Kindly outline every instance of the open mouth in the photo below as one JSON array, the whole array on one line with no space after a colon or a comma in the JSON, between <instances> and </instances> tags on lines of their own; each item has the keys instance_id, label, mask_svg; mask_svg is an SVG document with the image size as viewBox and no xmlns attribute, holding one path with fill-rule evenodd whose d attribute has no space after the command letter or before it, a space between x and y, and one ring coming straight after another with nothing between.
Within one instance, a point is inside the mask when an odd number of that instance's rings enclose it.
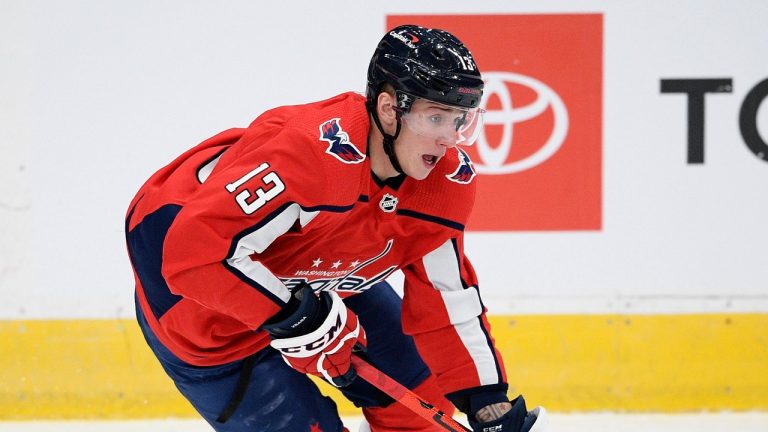
<instances>
[{"instance_id":1,"label":"open mouth","mask_svg":"<svg viewBox=\"0 0 768 432\"><path fill-rule=\"evenodd\" d=\"M422 158L426 164L430 166L434 166L435 165L439 158L437 156L433 155L423 155Z\"/></svg>"}]
</instances>

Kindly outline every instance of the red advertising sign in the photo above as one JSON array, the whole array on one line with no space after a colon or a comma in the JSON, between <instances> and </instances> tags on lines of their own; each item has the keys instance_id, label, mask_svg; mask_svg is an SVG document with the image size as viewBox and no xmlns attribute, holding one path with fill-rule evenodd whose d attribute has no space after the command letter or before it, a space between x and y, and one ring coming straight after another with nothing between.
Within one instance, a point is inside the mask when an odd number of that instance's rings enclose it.
<instances>
[{"instance_id":1,"label":"red advertising sign","mask_svg":"<svg viewBox=\"0 0 768 432\"><path fill-rule=\"evenodd\" d=\"M405 23L448 30L464 42L472 52L486 83L482 106L486 111L484 128L475 146L463 148L471 157L478 174L478 196L467 230L483 231L600 230L602 226L602 66L603 38L601 14L560 14L554 15L402 15L387 17L388 29Z\"/></svg>"}]
</instances>

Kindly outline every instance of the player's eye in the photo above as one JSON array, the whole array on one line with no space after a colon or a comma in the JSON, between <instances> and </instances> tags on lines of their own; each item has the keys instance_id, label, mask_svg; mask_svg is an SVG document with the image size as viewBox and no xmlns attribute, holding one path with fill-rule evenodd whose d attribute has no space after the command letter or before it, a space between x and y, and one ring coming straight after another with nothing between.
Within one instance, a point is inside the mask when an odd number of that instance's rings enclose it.
<instances>
[{"instance_id":1,"label":"player's eye","mask_svg":"<svg viewBox=\"0 0 768 432\"><path fill-rule=\"evenodd\" d=\"M428 117L429 123L435 126L439 126L442 125L444 120L442 115L436 114Z\"/></svg>"}]
</instances>

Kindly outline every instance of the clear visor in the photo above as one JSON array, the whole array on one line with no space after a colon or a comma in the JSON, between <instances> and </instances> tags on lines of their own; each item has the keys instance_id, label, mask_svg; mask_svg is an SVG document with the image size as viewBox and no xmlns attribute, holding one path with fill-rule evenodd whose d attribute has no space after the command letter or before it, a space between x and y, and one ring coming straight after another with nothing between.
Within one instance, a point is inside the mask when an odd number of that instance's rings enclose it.
<instances>
[{"instance_id":1,"label":"clear visor","mask_svg":"<svg viewBox=\"0 0 768 432\"><path fill-rule=\"evenodd\" d=\"M424 137L438 141L447 145L460 145L469 146L473 144L477 138L482 127L482 121L484 110L477 108L469 109L446 105L423 99L416 99L407 113L403 114L401 118L408 128L413 132Z\"/></svg>"}]
</instances>

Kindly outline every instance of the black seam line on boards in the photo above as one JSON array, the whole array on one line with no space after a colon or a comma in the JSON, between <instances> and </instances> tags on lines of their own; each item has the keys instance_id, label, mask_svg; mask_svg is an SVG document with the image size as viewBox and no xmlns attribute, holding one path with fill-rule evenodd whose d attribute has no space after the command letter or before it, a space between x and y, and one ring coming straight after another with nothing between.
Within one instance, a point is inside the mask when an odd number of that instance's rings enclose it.
<instances>
[{"instance_id":1,"label":"black seam line on boards","mask_svg":"<svg viewBox=\"0 0 768 432\"><path fill-rule=\"evenodd\" d=\"M435 223L460 231L464 231L464 225L458 223L447 219L418 212L412 210L404 209L400 209L396 210L396 215L411 217Z\"/></svg>"}]
</instances>

